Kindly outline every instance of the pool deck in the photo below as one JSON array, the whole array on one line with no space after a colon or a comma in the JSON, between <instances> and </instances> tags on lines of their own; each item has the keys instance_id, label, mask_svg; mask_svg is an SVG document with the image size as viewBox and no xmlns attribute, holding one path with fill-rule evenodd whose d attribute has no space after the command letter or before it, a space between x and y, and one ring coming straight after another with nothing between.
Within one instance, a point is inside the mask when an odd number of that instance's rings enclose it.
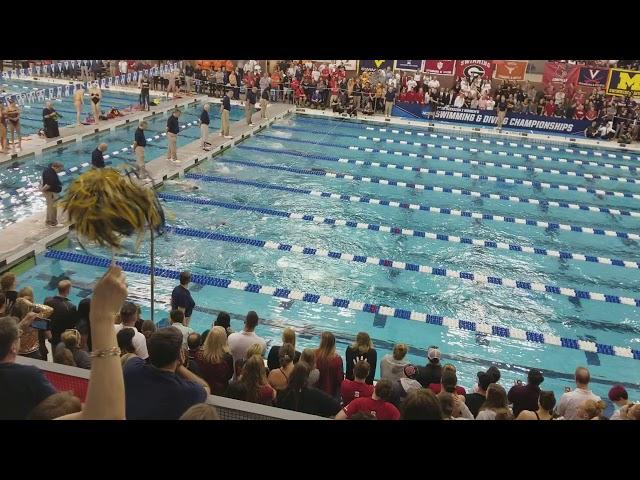
<instances>
[{"instance_id":1,"label":"pool deck","mask_svg":"<svg viewBox=\"0 0 640 480\"><path fill-rule=\"evenodd\" d=\"M276 103L268 106L268 120L261 120L259 111L255 112L253 116L254 127L247 126L244 118L231 123L230 130L231 139L224 139L218 131L209 130L210 151L205 151L200 148L200 139L178 148L179 165L169 161L164 157L160 157L147 162L146 167L154 179L156 186L160 186L164 180L183 176L187 170L251 136L257 132L265 128L275 121L294 111L295 107L289 104ZM45 226L45 211L40 211L0 231L0 270L4 270L26 258L42 253L49 246L65 238L71 228L67 220L59 210L58 218L62 223L56 227ZM181 100L187 103L197 100L205 100L210 103L212 109L219 108L220 99L199 96ZM241 102L232 100L232 105L240 106Z\"/></svg>"},{"instance_id":2,"label":"pool deck","mask_svg":"<svg viewBox=\"0 0 640 480\"><path fill-rule=\"evenodd\" d=\"M60 128L60 136L52 139L41 138L36 134L32 134L22 138L23 146L22 150L14 154L0 154L0 165L30 154L41 155L44 150L56 147L62 144L79 140L85 137L102 131L113 130L118 127L134 121L138 121L149 116L163 113L176 107L182 107L199 100L205 100L210 98L204 95L183 95L176 99L172 99L150 107L150 111L139 111L117 118L109 120L101 121L96 125L74 125ZM90 112L90 106L85 104L84 112Z\"/></svg>"}]
</instances>

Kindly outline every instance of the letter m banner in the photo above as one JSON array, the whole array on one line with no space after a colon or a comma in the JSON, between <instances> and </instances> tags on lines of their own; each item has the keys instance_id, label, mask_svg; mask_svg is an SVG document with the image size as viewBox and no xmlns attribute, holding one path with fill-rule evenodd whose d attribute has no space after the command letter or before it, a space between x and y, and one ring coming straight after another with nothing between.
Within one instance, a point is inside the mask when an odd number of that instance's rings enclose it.
<instances>
[{"instance_id":1,"label":"letter m banner","mask_svg":"<svg viewBox=\"0 0 640 480\"><path fill-rule=\"evenodd\" d=\"M622 96L627 96L629 95L636 98L640 98L640 71L630 70L615 68L611 68L607 82L605 93L609 95Z\"/></svg>"}]
</instances>

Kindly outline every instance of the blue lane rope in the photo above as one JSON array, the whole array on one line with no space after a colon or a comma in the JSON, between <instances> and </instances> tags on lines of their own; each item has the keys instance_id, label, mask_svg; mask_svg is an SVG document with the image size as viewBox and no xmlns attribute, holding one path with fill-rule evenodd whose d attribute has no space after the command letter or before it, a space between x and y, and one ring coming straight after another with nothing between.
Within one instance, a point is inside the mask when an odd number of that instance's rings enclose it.
<instances>
[{"instance_id":1,"label":"blue lane rope","mask_svg":"<svg viewBox=\"0 0 640 480\"><path fill-rule=\"evenodd\" d=\"M533 198L479 192L465 189L459 189L447 187L433 186L411 182L407 182L381 177L367 177L348 174L327 172L326 176L334 178L340 178L397 187L475 197L493 200L539 205L555 208L562 208L609 214L615 216L628 216L640 218L640 212L582 204L571 203L563 201L541 200ZM244 146L239 145L241 149L297 156L338 163L347 163L378 168L404 169L402 166L386 164L381 164L376 162L362 161L330 157L321 155L307 154L256 147ZM466 178L471 178L471 174L430 169L420 169L420 171L433 175Z\"/></svg>"},{"instance_id":2,"label":"blue lane rope","mask_svg":"<svg viewBox=\"0 0 640 480\"><path fill-rule=\"evenodd\" d=\"M476 219L519 224L553 230L557 229L579 233L640 240L640 235L632 233L571 225L552 222L547 222L530 219L459 210L447 208L433 207L427 205L393 201L371 197L353 196L328 192L275 185L262 182L248 181L210 175L187 173L185 177L204 181L243 185L322 197L357 203L363 203L386 206L392 208L401 208ZM247 166L253 166L251 162L218 160L219 163L235 163ZM310 171L314 174L320 175L325 172ZM271 168L262 165L256 164L264 168Z\"/></svg>"},{"instance_id":3,"label":"blue lane rope","mask_svg":"<svg viewBox=\"0 0 640 480\"><path fill-rule=\"evenodd\" d=\"M640 184L640 180L629 177L620 177L578 172L570 170L561 170L532 167L522 165L502 164L480 161L469 161L470 164L498 168L512 169L531 172L580 177L588 179L608 181L615 181L625 183ZM373 153L379 153L391 155L413 157L415 158L420 157L428 159L440 159L429 155L420 155L416 153L399 151L391 151L384 149L378 149L366 147L348 146L338 144L297 139L290 138L286 139L278 136L260 133L255 136L281 141L286 141L324 146L350 150L355 150ZM479 152L482 150L474 149L470 149L471 152ZM534 159L538 157L529 154L529 158ZM523 156L520 154L514 154L514 157ZM490 150L484 150L486 154Z\"/></svg>"},{"instance_id":4,"label":"blue lane rope","mask_svg":"<svg viewBox=\"0 0 640 480\"><path fill-rule=\"evenodd\" d=\"M471 282L482 285L497 285L505 287L558 295L574 298L635 306L640 306L640 299L587 291L536 282L510 279L491 275L487 276L477 272L471 272L457 271L449 269L374 257L365 255L332 251L310 246L303 246L225 234L191 228L166 226L165 231L181 235L210 240L241 244L272 250L279 250L326 258L338 259L343 261L375 265L383 267L457 279Z\"/></svg>"},{"instance_id":5,"label":"blue lane rope","mask_svg":"<svg viewBox=\"0 0 640 480\"><path fill-rule=\"evenodd\" d=\"M411 236L432 240L436 240L518 252L548 256L570 260L575 260L634 269L640 269L640 262L587 255L565 251L560 251L547 249L466 237L462 237L399 227L359 222L354 220L336 219L325 217L279 210L229 202L219 201L199 196L189 196L166 193L158 193L159 198L169 201L180 201L203 205L209 205L233 210L254 212L267 215L311 222L318 224L335 225L393 234Z\"/></svg>"},{"instance_id":6,"label":"blue lane rope","mask_svg":"<svg viewBox=\"0 0 640 480\"><path fill-rule=\"evenodd\" d=\"M403 309L331 297L313 293L261 285L198 274L192 274L191 281L197 284L263 294L280 298L300 300L304 302L327 305L375 314L376 313L403 319L408 319L445 327L452 330L474 331L500 337L573 349L627 358L640 359L640 351L625 347L621 347L529 331L509 327L458 319ZM47 258L105 268L110 265L111 259L56 250L49 250L44 254ZM124 271L146 275L151 273L151 267L131 262L118 261L117 263ZM155 275L166 278L178 279L181 271L156 267Z\"/></svg>"},{"instance_id":7,"label":"blue lane rope","mask_svg":"<svg viewBox=\"0 0 640 480\"><path fill-rule=\"evenodd\" d=\"M454 139L460 141L478 142L478 139L471 137L467 137L447 135L441 135L432 133L428 130L420 130L413 126L408 130L398 125L394 128L386 126L382 128L376 128L360 123L329 118L325 119L313 119L302 114L296 121L302 120L302 123L313 123L326 125L327 121L334 122L338 121L351 127L373 131L377 131L398 134L422 136L429 136L433 138ZM542 150L548 150L556 152L561 151L588 156L604 156L605 152L597 149L581 148L578 144L575 148L557 147L541 145L536 145L537 149ZM606 154L608 158L621 158L625 160L632 160L632 156L621 152L619 154L608 152ZM533 148L533 144L519 143L508 141L510 147L514 147ZM500 146L504 145L506 141L481 139L481 143L493 143ZM635 155L635 160L640 160L640 156ZM384 125L381 123L376 123L376 125ZM606 146L601 150L607 150Z\"/></svg>"}]
</instances>

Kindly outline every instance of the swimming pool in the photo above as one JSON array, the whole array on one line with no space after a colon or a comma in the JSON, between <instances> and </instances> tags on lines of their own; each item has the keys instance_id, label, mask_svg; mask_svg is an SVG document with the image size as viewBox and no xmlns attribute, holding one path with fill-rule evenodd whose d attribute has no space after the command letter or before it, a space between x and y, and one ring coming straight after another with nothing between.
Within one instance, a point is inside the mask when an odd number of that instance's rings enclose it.
<instances>
[{"instance_id":1,"label":"swimming pool","mask_svg":"<svg viewBox=\"0 0 640 480\"><path fill-rule=\"evenodd\" d=\"M21 113L21 119L22 135L25 136L36 133L43 127L42 110L45 105L46 101L38 101L19 106ZM25 93L38 90L51 88L55 89L64 84L14 79L1 79L0 84L2 91L2 96ZM113 107L120 109L138 105L139 101L138 94L118 92L105 88L102 92L101 110L107 112ZM76 112L72 96L52 100L54 107L62 117L58 121L59 127L74 125L76 121ZM91 106L88 93L85 92L85 99L82 120L91 113ZM75 84L81 82L68 82Z\"/></svg>"},{"instance_id":2,"label":"swimming pool","mask_svg":"<svg viewBox=\"0 0 640 480\"><path fill-rule=\"evenodd\" d=\"M403 128L293 115L189 172L185 177L200 188L194 192L169 184L160 191L166 209L174 215L167 233L156 243L158 274L156 316L166 319L169 297L179 271L187 269L200 276L191 290L198 305L191 322L199 332L209 327L218 310L230 311L234 330L242 329L242 317L252 308L262 319L256 333L279 345L282 329L290 325L298 331L297 349L318 346L320 333L328 329L336 335L340 354L362 329L371 334L380 360L398 341L410 344L409 361L424 365L427 346L439 345L445 361L456 364L460 384L472 388L478 372L495 363L502 371L502 384L508 387L533 367L542 369L546 379L542 387L561 393L564 386L572 386L575 366L586 365L591 371L594 391L603 397L614 382L623 382L634 398L640 393L637 359L578 350L576 340L632 348L636 358L640 357L640 319L637 307L623 303L640 298L636 240L640 230L636 215L638 192L636 171L620 168L634 163L617 152L599 149L601 166L568 161L596 161L594 152L527 140L527 145L499 137L454 137L419 127ZM38 297L52 292L58 279L67 274L79 285L72 300L86 296L110 253L97 248L85 253L72 239L38 259L38 265L21 276L20 283L33 285ZM149 313L149 279L144 273L149 245L144 242L139 252L124 254L132 297ZM570 339L557 346L538 342L528 334L519 340L520 331ZM490 324L488 332L470 325ZM465 328L452 328L452 319L461 324ZM401 318L411 314L422 322ZM612 174L629 180L611 180ZM500 335L509 328L509 338Z\"/></svg>"},{"instance_id":3,"label":"swimming pool","mask_svg":"<svg viewBox=\"0 0 640 480\"><path fill-rule=\"evenodd\" d=\"M106 161L115 167L127 164L135 164L135 157L130 147L132 143L135 130L140 122L134 121L129 124L121 126L112 131L108 131L83 138L82 142L74 142L44 151L42 156L28 155L11 162L0 165L0 229L46 208L44 197L38 193L43 168L50 163L56 161L63 163L65 171L61 178L63 185L67 185L76 176L90 167L91 153L101 142L107 143L109 148L105 154L110 156ZM162 156L167 149L167 141L163 135L166 130L166 123L169 113L153 115L146 118L148 125L146 136L150 140L146 148L145 157L147 162ZM200 135L198 120L202 110L202 103L195 103L181 109L183 113L180 118L180 125L184 127L178 136L178 147L183 146L198 139ZM210 110L210 132L215 132L221 125L219 108L212 108ZM231 120L235 121L243 117L243 110L237 107L232 107Z\"/></svg>"}]
</instances>

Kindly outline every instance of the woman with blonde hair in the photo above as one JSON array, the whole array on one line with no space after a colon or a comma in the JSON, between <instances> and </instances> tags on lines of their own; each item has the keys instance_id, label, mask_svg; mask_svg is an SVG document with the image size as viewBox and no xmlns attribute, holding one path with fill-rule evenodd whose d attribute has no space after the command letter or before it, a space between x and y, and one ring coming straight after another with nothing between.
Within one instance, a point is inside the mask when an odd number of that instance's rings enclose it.
<instances>
[{"instance_id":1,"label":"woman with blonde hair","mask_svg":"<svg viewBox=\"0 0 640 480\"><path fill-rule=\"evenodd\" d=\"M246 392L246 401L254 403L269 405L273 405L276 396L276 392L268 383L266 375L266 369L262 357L258 355L252 355L246 362L243 367L241 376L237 383L241 385Z\"/></svg>"},{"instance_id":2,"label":"woman with blonde hair","mask_svg":"<svg viewBox=\"0 0 640 480\"><path fill-rule=\"evenodd\" d=\"M346 378L353 381L354 377L353 371L354 367L359 361L364 360L370 365L370 369L369 374L366 379L367 384L372 385L375 376L377 363L377 352L374 347L369 334L365 332L359 332L356 337L356 341L352 345L347 347L346 352Z\"/></svg>"},{"instance_id":3,"label":"woman with blonde hair","mask_svg":"<svg viewBox=\"0 0 640 480\"><path fill-rule=\"evenodd\" d=\"M269 370L277 369L280 367L279 360L279 351L281 347L276 345L271 348L267 357L267 366ZM295 330L288 327L283 330L282 337L282 342L291 344L295 349L296 337ZM297 363L300 359L301 353L297 349L294 353L293 364Z\"/></svg>"},{"instance_id":4,"label":"woman with blonde hair","mask_svg":"<svg viewBox=\"0 0 640 480\"><path fill-rule=\"evenodd\" d=\"M53 312L53 308L45 305L35 305L33 302L33 292L31 287L25 287L19 292L18 297L13 307L12 315L21 320L30 312L33 311L41 318L49 318ZM24 329L20 337L20 345L18 354L24 356L37 359L46 360L46 357L42 358L39 341L40 332L45 332L41 330L29 326Z\"/></svg>"},{"instance_id":5,"label":"woman with blonde hair","mask_svg":"<svg viewBox=\"0 0 640 480\"><path fill-rule=\"evenodd\" d=\"M280 368L271 370L269 373L268 378L269 383L275 390L283 390L287 387L289 378L294 367L294 349L293 345L285 342L279 350L279 356Z\"/></svg>"},{"instance_id":6,"label":"woman with blonde hair","mask_svg":"<svg viewBox=\"0 0 640 480\"><path fill-rule=\"evenodd\" d=\"M91 369L91 360L87 352L79 348L81 337L80 332L75 329L68 329L63 332L61 336L61 342L54 348L54 362L72 366L76 366L80 368L87 369Z\"/></svg>"},{"instance_id":7,"label":"woman with blonde hair","mask_svg":"<svg viewBox=\"0 0 640 480\"><path fill-rule=\"evenodd\" d=\"M383 357L380 363L381 371L381 379L387 379L393 382L402 378L404 378L404 367L410 363L405 360L405 358L408 351L407 345L403 344L395 344L392 354L388 354Z\"/></svg>"},{"instance_id":8,"label":"woman with blonde hair","mask_svg":"<svg viewBox=\"0 0 640 480\"><path fill-rule=\"evenodd\" d=\"M342 358L336 354L335 347L335 336L330 332L323 332L321 335L320 347L315 351L316 365L320 373L317 385L318 388L333 397L338 398L340 394L340 389L344 376L344 371Z\"/></svg>"},{"instance_id":9,"label":"woman with blonde hair","mask_svg":"<svg viewBox=\"0 0 640 480\"><path fill-rule=\"evenodd\" d=\"M195 360L202 377L209 385L213 395L222 395L228 387L229 381L233 375L233 359L229 351L226 332L224 328L220 326L214 326L210 331L202 347L196 351Z\"/></svg>"},{"instance_id":10,"label":"woman with blonde hair","mask_svg":"<svg viewBox=\"0 0 640 480\"><path fill-rule=\"evenodd\" d=\"M591 399L587 399L577 408L577 420L606 420L606 417L603 416L603 413L606 408L606 403L601 400L596 401Z\"/></svg>"},{"instance_id":11,"label":"woman with blonde hair","mask_svg":"<svg viewBox=\"0 0 640 480\"><path fill-rule=\"evenodd\" d=\"M481 407L477 416L476 415L476 420L513 420L513 415L508 406L507 395L505 389L497 383L491 383L488 387L486 393L486 399L484 403Z\"/></svg>"}]
</instances>

